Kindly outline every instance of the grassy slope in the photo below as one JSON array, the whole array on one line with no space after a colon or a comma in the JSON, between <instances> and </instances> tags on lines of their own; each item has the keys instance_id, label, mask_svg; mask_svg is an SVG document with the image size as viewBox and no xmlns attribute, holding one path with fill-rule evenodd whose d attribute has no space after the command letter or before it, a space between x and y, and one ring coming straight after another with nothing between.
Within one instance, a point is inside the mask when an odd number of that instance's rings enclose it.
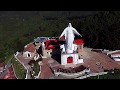
<instances>
[{"instance_id":1,"label":"grassy slope","mask_svg":"<svg viewBox=\"0 0 120 90\"><path fill-rule=\"evenodd\" d=\"M48 28L48 26L51 30L51 28L56 30L56 27L52 25L51 21L50 23L46 21L42 21L41 18L42 17L48 18L51 17L55 18L55 17L59 19L60 18L62 17L75 16L88 15L92 13L91 11L87 12L82 11L78 12L72 11L70 12L66 11L62 12L64 11L30 11L32 12L28 11L0 11L0 47L2 48L3 45L8 42L8 43L11 42L17 38L18 38L24 35L37 30L38 28L39 30L39 26L43 26L41 27L49 29ZM56 23L55 21L54 23Z\"/></svg>"},{"instance_id":2,"label":"grassy slope","mask_svg":"<svg viewBox=\"0 0 120 90\"><path fill-rule=\"evenodd\" d=\"M13 48L16 46L13 44L17 42L14 40L18 40L18 38L21 38L23 43L24 39L24 37L22 36L26 35L25 40L26 40L24 44L27 44L26 41L29 41L34 39L34 37L41 36L59 36L59 32L60 34L64 28L65 28L69 21L63 18L63 17L72 16L76 16L86 15L90 14L90 12L86 12L82 11L82 13L77 11L75 12L71 11L70 13L66 11L65 12L59 11L53 11L55 12L49 11L43 11L37 12L39 11L34 11L34 14L33 11L15 11L0 11L0 58L1 62L4 61L4 58L9 53L13 53L12 49ZM52 18L50 17L54 18L58 18L54 20L47 20L42 18ZM9 45L7 46L4 45L8 44L6 43L11 44ZM10 46L11 45L12 47L11 49ZM2 56L3 58L1 58ZM58 19L60 20L57 20ZM31 40L28 40L29 39Z\"/></svg>"},{"instance_id":3,"label":"grassy slope","mask_svg":"<svg viewBox=\"0 0 120 90\"><path fill-rule=\"evenodd\" d=\"M15 73L18 79L25 79L26 72L24 68L21 63L20 63L17 61L16 60L14 57L12 60L14 71L15 69Z\"/></svg>"},{"instance_id":4,"label":"grassy slope","mask_svg":"<svg viewBox=\"0 0 120 90\"><path fill-rule=\"evenodd\" d=\"M11 19L11 18L0 20L1 24L0 25L0 33L1 31L0 36L0 46L1 46L6 43L16 39L16 38L20 37L25 34L35 30L38 29L39 25L39 22L33 17L34 18L26 19L28 20L24 19L24 22L22 18L15 18Z\"/></svg>"}]
</instances>

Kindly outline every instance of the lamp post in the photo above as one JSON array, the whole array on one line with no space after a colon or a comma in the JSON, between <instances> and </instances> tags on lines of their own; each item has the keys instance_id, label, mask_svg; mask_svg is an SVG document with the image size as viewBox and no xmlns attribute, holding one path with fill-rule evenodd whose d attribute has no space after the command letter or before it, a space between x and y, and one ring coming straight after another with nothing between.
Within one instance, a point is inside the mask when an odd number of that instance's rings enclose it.
<instances>
[{"instance_id":1,"label":"lamp post","mask_svg":"<svg viewBox=\"0 0 120 90\"><path fill-rule=\"evenodd\" d=\"M98 60L96 63L96 64L99 70L98 75L98 80L99 78L100 68L101 64Z\"/></svg>"}]
</instances>

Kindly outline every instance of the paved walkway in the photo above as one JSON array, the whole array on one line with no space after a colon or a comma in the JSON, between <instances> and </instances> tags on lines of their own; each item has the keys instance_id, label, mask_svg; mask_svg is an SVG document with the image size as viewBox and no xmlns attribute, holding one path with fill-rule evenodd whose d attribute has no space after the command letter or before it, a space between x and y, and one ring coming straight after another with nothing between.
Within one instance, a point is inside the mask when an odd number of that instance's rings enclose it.
<instances>
[{"instance_id":1,"label":"paved walkway","mask_svg":"<svg viewBox=\"0 0 120 90\"><path fill-rule=\"evenodd\" d=\"M88 66L88 64L92 72L97 73L95 72L99 72L99 69L97 65L96 66L96 62L100 62L101 70L106 69L111 69L115 68L120 69L120 65L115 61L110 58L106 55L102 53L99 53L91 51L91 49L89 48L84 48L83 57L83 63L84 61L83 65Z\"/></svg>"},{"instance_id":2,"label":"paved walkway","mask_svg":"<svg viewBox=\"0 0 120 90\"><path fill-rule=\"evenodd\" d=\"M120 69L120 65L116 62L110 58L106 55L102 53L99 53L91 51L91 48L85 48L83 54L82 58L83 56L83 61L84 63L79 64L75 65L78 66L83 65L87 67L89 66L91 73L98 73L99 71L103 71L103 69L113 69L115 68ZM46 75L48 79L49 78L56 79L56 77L54 75L52 75L53 72L48 68L52 67L55 68L60 67L65 68L64 66L60 64L55 60L51 58L47 58L43 59L42 74L41 72L42 78L45 78ZM100 62L101 63L100 68L96 65L96 62ZM60 77L57 77L57 79L58 78Z\"/></svg>"},{"instance_id":3,"label":"paved walkway","mask_svg":"<svg viewBox=\"0 0 120 90\"><path fill-rule=\"evenodd\" d=\"M28 66L28 63L32 60L28 59L25 59L20 52L19 54L17 54L16 58L24 67L27 71L26 75L26 79L32 79L31 76L32 69L29 64Z\"/></svg>"}]
</instances>

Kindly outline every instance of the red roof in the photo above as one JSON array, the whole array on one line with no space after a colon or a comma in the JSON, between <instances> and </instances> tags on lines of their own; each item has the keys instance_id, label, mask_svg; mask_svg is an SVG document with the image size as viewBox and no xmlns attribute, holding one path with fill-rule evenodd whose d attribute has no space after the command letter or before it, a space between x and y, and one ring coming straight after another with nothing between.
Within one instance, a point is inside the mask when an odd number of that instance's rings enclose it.
<instances>
[{"instance_id":1,"label":"red roof","mask_svg":"<svg viewBox=\"0 0 120 90\"><path fill-rule=\"evenodd\" d=\"M53 44L57 42L57 40L46 40L46 49L51 49L55 48Z\"/></svg>"},{"instance_id":2,"label":"red roof","mask_svg":"<svg viewBox=\"0 0 120 90\"><path fill-rule=\"evenodd\" d=\"M4 67L4 64L2 63L0 63L0 67Z\"/></svg>"},{"instance_id":3,"label":"red roof","mask_svg":"<svg viewBox=\"0 0 120 90\"><path fill-rule=\"evenodd\" d=\"M12 66L8 68L9 72L12 74L13 73L13 69Z\"/></svg>"},{"instance_id":4,"label":"red roof","mask_svg":"<svg viewBox=\"0 0 120 90\"><path fill-rule=\"evenodd\" d=\"M25 52L26 51L33 52L37 49L35 49L35 45L32 43L31 43L26 46L28 47L25 47L23 51Z\"/></svg>"},{"instance_id":5,"label":"red roof","mask_svg":"<svg viewBox=\"0 0 120 90\"><path fill-rule=\"evenodd\" d=\"M7 73L4 77L4 79L15 79L17 78L9 73Z\"/></svg>"},{"instance_id":6,"label":"red roof","mask_svg":"<svg viewBox=\"0 0 120 90\"><path fill-rule=\"evenodd\" d=\"M81 39L75 39L74 42L76 44L84 44L83 40Z\"/></svg>"},{"instance_id":7,"label":"red roof","mask_svg":"<svg viewBox=\"0 0 120 90\"><path fill-rule=\"evenodd\" d=\"M7 73L4 77L4 79L16 79L15 75L14 77L14 72L12 67L11 65L8 69L8 72Z\"/></svg>"},{"instance_id":8,"label":"red roof","mask_svg":"<svg viewBox=\"0 0 120 90\"><path fill-rule=\"evenodd\" d=\"M8 73L4 76L4 79L7 79L11 77L11 75L12 74Z\"/></svg>"}]
</instances>

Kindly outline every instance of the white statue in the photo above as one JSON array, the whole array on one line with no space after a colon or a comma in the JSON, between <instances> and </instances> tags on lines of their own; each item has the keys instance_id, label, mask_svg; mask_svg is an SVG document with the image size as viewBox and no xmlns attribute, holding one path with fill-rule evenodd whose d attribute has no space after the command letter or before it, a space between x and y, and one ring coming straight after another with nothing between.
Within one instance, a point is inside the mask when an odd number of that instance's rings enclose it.
<instances>
[{"instance_id":1,"label":"white statue","mask_svg":"<svg viewBox=\"0 0 120 90\"><path fill-rule=\"evenodd\" d=\"M68 27L66 27L59 38L61 38L64 34L65 36L66 43L65 46L64 46L67 53L73 53L74 47L76 47L75 43L74 45L73 43L75 35L75 34L82 37L82 35L78 33L76 29L72 27L71 23L69 23Z\"/></svg>"}]
</instances>

